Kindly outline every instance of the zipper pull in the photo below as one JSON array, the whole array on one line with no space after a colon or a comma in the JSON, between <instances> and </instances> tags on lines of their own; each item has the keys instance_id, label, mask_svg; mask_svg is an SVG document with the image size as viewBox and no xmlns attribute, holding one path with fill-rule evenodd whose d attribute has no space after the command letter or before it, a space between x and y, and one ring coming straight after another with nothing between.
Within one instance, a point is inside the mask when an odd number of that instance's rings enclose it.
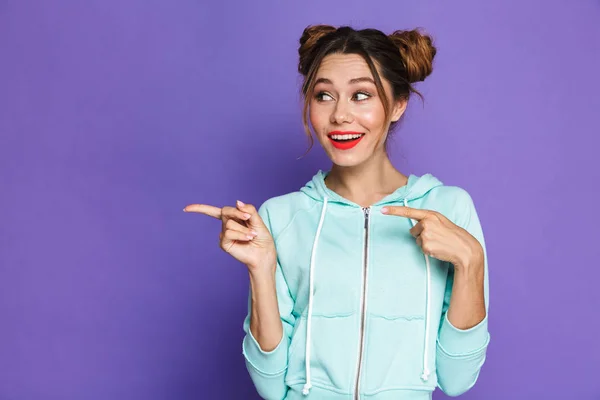
<instances>
[{"instance_id":1,"label":"zipper pull","mask_svg":"<svg viewBox=\"0 0 600 400\"><path fill-rule=\"evenodd\" d=\"M365 215L365 219L364 228L366 229L368 228L368 224L369 214L370 208L368 207L364 207L363 210Z\"/></svg>"}]
</instances>

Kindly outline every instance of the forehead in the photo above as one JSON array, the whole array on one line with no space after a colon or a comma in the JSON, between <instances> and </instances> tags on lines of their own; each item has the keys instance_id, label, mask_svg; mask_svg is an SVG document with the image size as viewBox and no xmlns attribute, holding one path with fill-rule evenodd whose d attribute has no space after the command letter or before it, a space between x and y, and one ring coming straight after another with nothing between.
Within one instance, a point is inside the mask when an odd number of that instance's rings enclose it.
<instances>
[{"instance_id":1,"label":"forehead","mask_svg":"<svg viewBox=\"0 0 600 400\"><path fill-rule=\"evenodd\" d=\"M367 63L362 56L355 54L330 54L323 59L317 73L317 78L327 78L331 80L336 84L345 84L348 80L359 77L373 77Z\"/></svg>"}]
</instances>

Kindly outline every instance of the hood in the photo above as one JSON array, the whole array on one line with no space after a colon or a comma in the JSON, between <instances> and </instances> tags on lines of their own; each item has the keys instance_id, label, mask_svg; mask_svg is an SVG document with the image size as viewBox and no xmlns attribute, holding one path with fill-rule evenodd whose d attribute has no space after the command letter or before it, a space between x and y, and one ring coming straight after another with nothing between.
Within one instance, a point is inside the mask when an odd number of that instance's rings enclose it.
<instances>
[{"instance_id":1,"label":"hood","mask_svg":"<svg viewBox=\"0 0 600 400\"><path fill-rule=\"evenodd\" d=\"M443 183L431 174L426 174L419 176L409 174L407 184L397 189L392 193L379 201L375 205L381 205L394 202L402 202L414 200L423 197L431 190L436 187L444 185ZM320 170L299 190L313 199L322 203L325 197L330 202L340 203L353 206L359 206L358 204L346 199L329 189L325 184L324 180L330 171L325 172Z\"/></svg>"}]
</instances>

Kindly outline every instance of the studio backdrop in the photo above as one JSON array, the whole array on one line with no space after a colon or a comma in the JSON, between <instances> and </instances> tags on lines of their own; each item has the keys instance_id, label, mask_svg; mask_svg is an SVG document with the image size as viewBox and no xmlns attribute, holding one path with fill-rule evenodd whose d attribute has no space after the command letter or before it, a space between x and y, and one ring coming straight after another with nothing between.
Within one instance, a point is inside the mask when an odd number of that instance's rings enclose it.
<instances>
[{"instance_id":1,"label":"studio backdrop","mask_svg":"<svg viewBox=\"0 0 600 400\"><path fill-rule=\"evenodd\" d=\"M413 97L389 148L394 163L403 173L432 173L446 184L464 187L474 199L486 237L490 271L489 350L477 386L461 397L474 400L600 399L600 347L598 343L600 294L599 210L600 8L599 1L348 1L54 0L0 0L0 400L258 399L242 357L242 323L247 311L248 279L246 268L218 248L219 221L181 211L189 203L232 205L238 199L258 206L271 197L299 189L317 170L329 168L328 160L318 145L303 159L308 143L302 129L297 48L304 27L317 23L379 29L385 32L421 27L433 36L438 49L432 75L418 87L426 101ZM439 390L434 399L446 398Z\"/></svg>"}]
</instances>

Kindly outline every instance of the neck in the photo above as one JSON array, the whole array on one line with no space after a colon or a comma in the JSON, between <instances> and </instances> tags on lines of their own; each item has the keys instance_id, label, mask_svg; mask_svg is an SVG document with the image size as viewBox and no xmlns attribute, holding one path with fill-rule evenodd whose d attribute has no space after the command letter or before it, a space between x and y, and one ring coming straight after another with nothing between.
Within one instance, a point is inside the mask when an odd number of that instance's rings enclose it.
<instances>
[{"instance_id":1,"label":"neck","mask_svg":"<svg viewBox=\"0 0 600 400\"><path fill-rule=\"evenodd\" d=\"M400 187L406 185L408 178L394 167L385 152L382 156L373 158L359 165L350 167L343 167L334 164L326 179L326 186L331 190L345 198L364 207L368 207L372 204L377 202Z\"/></svg>"}]
</instances>

